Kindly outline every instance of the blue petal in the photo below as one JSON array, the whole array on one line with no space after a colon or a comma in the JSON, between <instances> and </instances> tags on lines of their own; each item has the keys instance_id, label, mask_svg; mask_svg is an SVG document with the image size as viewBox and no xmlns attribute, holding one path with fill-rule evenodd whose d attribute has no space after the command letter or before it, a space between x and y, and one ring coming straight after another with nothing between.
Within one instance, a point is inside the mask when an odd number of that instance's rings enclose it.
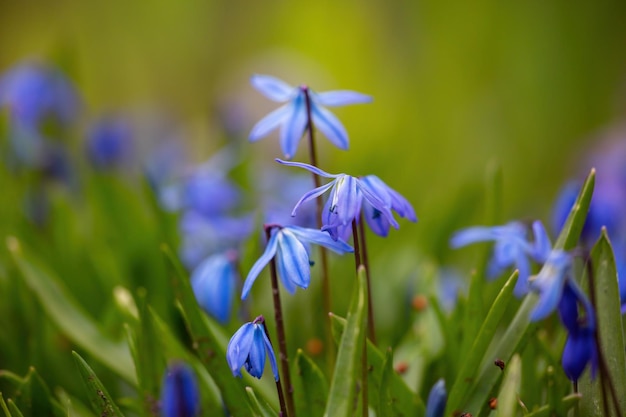
<instances>
[{"instance_id":1,"label":"blue petal","mask_svg":"<svg viewBox=\"0 0 626 417\"><path fill-rule=\"evenodd\" d=\"M224 324L229 320L235 288L236 278L236 272L227 256L222 254L218 254L210 257L201 263L193 272L191 276L191 282L194 293L199 304L204 310L219 321Z\"/></svg>"},{"instance_id":2,"label":"blue petal","mask_svg":"<svg viewBox=\"0 0 626 417\"><path fill-rule=\"evenodd\" d=\"M529 261L525 255L522 251L518 251L515 261L515 264L519 272L519 274L514 290L514 295L519 298L527 294L529 289L529 285L528 281L531 271L531 267Z\"/></svg>"},{"instance_id":3,"label":"blue petal","mask_svg":"<svg viewBox=\"0 0 626 417\"><path fill-rule=\"evenodd\" d=\"M241 377L240 369L246 361L253 341L254 325L253 323L247 323L240 327L237 331L231 338L227 347L227 361L234 376Z\"/></svg>"},{"instance_id":4,"label":"blue petal","mask_svg":"<svg viewBox=\"0 0 626 417\"><path fill-rule=\"evenodd\" d=\"M174 363L168 367L163 381L161 395L161 416L166 417L193 417L199 414L200 396L196 380L193 372L190 367L183 363Z\"/></svg>"},{"instance_id":5,"label":"blue petal","mask_svg":"<svg viewBox=\"0 0 626 417\"><path fill-rule=\"evenodd\" d=\"M295 155L299 143L305 130L307 123L307 114L303 96L299 95L289 104L291 107L289 115L285 120L281 128L280 135L280 142L283 153L287 159L291 159Z\"/></svg>"},{"instance_id":6,"label":"blue petal","mask_svg":"<svg viewBox=\"0 0 626 417\"><path fill-rule=\"evenodd\" d=\"M557 306L563 293L563 288L569 272L570 262L569 254L559 250L554 250L537 276L531 282L531 288L540 292L539 299L535 307L531 313L531 321L536 321L547 317Z\"/></svg>"},{"instance_id":7,"label":"blue petal","mask_svg":"<svg viewBox=\"0 0 626 417\"><path fill-rule=\"evenodd\" d=\"M429 394L426 407L426 417L443 417L446 405L447 399L447 394L445 386L445 381L441 378L432 388Z\"/></svg>"},{"instance_id":8,"label":"blue petal","mask_svg":"<svg viewBox=\"0 0 626 417\"><path fill-rule=\"evenodd\" d=\"M396 229L398 229L399 225L393 216L391 212L391 208L382 201L379 197L374 194L370 192L370 190L363 186L358 182L359 189L362 193L364 198L375 208L379 210L383 215L385 215L390 224Z\"/></svg>"},{"instance_id":9,"label":"blue petal","mask_svg":"<svg viewBox=\"0 0 626 417\"><path fill-rule=\"evenodd\" d=\"M345 226L351 223L359 214L361 195L357 189L357 179L351 176L346 175L338 179L332 194L331 211L337 212L339 223L344 226Z\"/></svg>"},{"instance_id":10,"label":"blue petal","mask_svg":"<svg viewBox=\"0 0 626 417\"><path fill-rule=\"evenodd\" d=\"M295 289L294 284L302 288L307 288L310 283L310 270L309 257L306 248L288 228L283 228L280 232L278 238L278 245L277 266L279 275L281 279L290 293L294 293Z\"/></svg>"},{"instance_id":11,"label":"blue petal","mask_svg":"<svg viewBox=\"0 0 626 417\"><path fill-rule=\"evenodd\" d=\"M344 127L337 117L327 110L322 107L313 105L311 110L313 122L315 126L329 141L342 150L347 150L349 146L349 142L347 133Z\"/></svg>"},{"instance_id":12,"label":"blue petal","mask_svg":"<svg viewBox=\"0 0 626 417\"><path fill-rule=\"evenodd\" d=\"M540 221L535 221L532 226L533 230L534 238L534 243L532 251L532 256L535 260L540 263L544 263L547 259L551 250L552 246L549 238L545 229L543 225Z\"/></svg>"},{"instance_id":13,"label":"blue petal","mask_svg":"<svg viewBox=\"0 0 626 417\"><path fill-rule=\"evenodd\" d=\"M297 236L299 240L322 246L338 254L350 253L354 251L352 247L344 241L339 240L335 241L326 233L316 229L309 229L296 226L287 227L293 234Z\"/></svg>"},{"instance_id":14,"label":"blue petal","mask_svg":"<svg viewBox=\"0 0 626 417\"><path fill-rule=\"evenodd\" d=\"M562 357L562 365L565 372L569 379L576 382L582 374L587 364L595 358L595 349L593 337L593 332L587 328L583 328L570 334L565 345Z\"/></svg>"},{"instance_id":15,"label":"blue petal","mask_svg":"<svg viewBox=\"0 0 626 417\"><path fill-rule=\"evenodd\" d=\"M251 77L251 83L254 87L268 98L278 102L284 102L290 100L294 95L298 93L299 89L290 85L279 79L268 75L256 75L256 74Z\"/></svg>"},{"instance_id":16,"label":"blue petal","mask_svg":"<svg viewBox=\"0 0 626 417\"><path fill-rule=\"evenodd\" d=\"M264 371L266 351L265 353L264 333L263 328L258 324L253 324L254 328L253 333L252 340L246 366L248 372L253 376L260 379Z\"/></svg>"},{"instance_id":17,"label":"blue petal","mask_svg":"<svg viewBox=\"0 0 626 417\"><path fill-rule=\"evenodd\" d=\"M569 281L564 287L562 296L558 306L559 313L561 320L570 333L579 330L578 315L578 304L576 294L569 284Z\"/></svg>"},{"instance_id":18,"label":"blue petal","mask_svg":"<svg viewBox=\"0 0 626 417\"><path fill-rule=\"evenodd\" d=\"M264 330L263 334L265 346L269 357L272 370L276 382L279 380L279 374L276 359L272 345ZM264 324L260 324L260 326L264 326Z\"/></svg>"},{"instance_id":19,"label":"blue petal","mask_svg":"<svg viewBox=\"0 0 626 417\"><path fill-rule=\"evenodd\" d=\"M277 233L273 233L268 242L265 250L261 257L257 260L251 269L244 283L242 291L241 300L247 298L249 292L254 282L262 270L270 261L275 255L277 250Z\"/></svg>"},{"instance_id":20,"label":"blue petal","mask_svg":"<svg viewBox=\"0 0 626 417\"><path fill-rule=\"evenodd\" d=\"M363 214L366 221L372 231L379 236L384 237L388 236L390 228L391 227L386 217L382 215L380 211L374 208L368 201L363 204Z\"/></svg>"},{"instance_id":21,"label":"blue petal","mask_svg":"<svg viewBox=\"0 0 626 417\"><path fill-rule=\"evenodd\" d=\"M337 106L342 106L351 104L372 103L372 97L368 95L348 90L340 90L338 91L332 91L313 94L313 98L321 105L330 107Z\"/></svg>"},{"instance_id":22,"label":"blue petal","mask_svg":"<svg viewBox=\"0 0 626 417\"><path fill-rule=\"evenodd\" d=\"M327 184L316 188L304 194L298 201L295 205L292 211L291 216L295 216L297 210L303 203L312 199L316 198L324 193L329 189L335 185L335 179Z\"/></svg>"},{"instance_id":23,"label":"blue petal","mask_svg":"<svg viewBox=\"0 0 626 417\"><path fill-rule=\"evenodd\" d=\"M455 233L452 237L450 241L450 246L453 248L457 248L465 246L474 243L488 241L493 240L497 237L492 227L483 227L480 226L476 227L471 227L460 231Z\"/></svg>"},{"instance_id":24,"label":"blue petal","mask_svg":"<svg viewBox=\"0 0 626 417\"><path fill-rule=\"evenodd\" d=\"M275 161L283 165L292 166L303 168L317 175L327 178L336 178L345 174L335 174L337 175L330 174L314 166L305 163L286 161L276 158Z\"/></svg>"},{"instance_id":25,"label":"blue petal","mask_svg":"<svg viewBox=\"0 0 626 417\"><path fill-rule=\"evenodd\" d=\"M264 137L280 125L284 123L292 116L293 106L289 103L271 112L258 122L255 125L252 129L249 135L249 141L254 142Z\"/></svg>"}]
</instances>

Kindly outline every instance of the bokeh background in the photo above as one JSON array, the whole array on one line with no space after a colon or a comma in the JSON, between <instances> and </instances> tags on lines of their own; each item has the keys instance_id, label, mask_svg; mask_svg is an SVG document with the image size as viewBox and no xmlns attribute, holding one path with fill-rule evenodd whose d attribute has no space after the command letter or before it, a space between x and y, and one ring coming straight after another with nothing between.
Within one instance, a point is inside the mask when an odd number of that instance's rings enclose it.
<instances>
[{"instance_id":1,"label":"bokeh background","mask_svg":"<svg viewBox=\"0 0 626 417\"><path fill-rule=\"evenodd\" d=\"M549 223L551 208L560 190L569 179L582 179L589 169L585 156L603 140L604 132L619 130L626 111L626 2L615 0L588 2L563 0L506 2L491 0L461 1L318 1L314 2L177 0L132 1L0 1L0 72L26 59L42 60L62 69L78 87L83 104L83 125L106 112L145 112L176 121L177 136L189 145L193 162L201 163L227 144L236 143L250 164L280 156L276 134L250 145L245 142L252 125L276 106L252 88L248 80L253 73L275 75L294 85L305 83L317 91L349 89L373 95L374 103L336 109L352 140L349 152L337 150L321 137L318 145L321 167L327 171L377 175L412 201L420 221L416 224L405 223L387 240L372 238L370 252L380 255L373 272L380 277L395 267L400 281L415 264L415 251L444 265L450 261L447 240L454 230L485 221L488 172L502 172L501 220L540 218ZM145 285L150 274L163 275L156 266L137 263L135 270L146 274L135 285ZM105 310L105 298L94 297L90 309L95 316ZM81 281L78 293L98 294L98 284ZM233 175L244 189L254 191L256 186L246 175ZM83 137L76 133L68 140L80 155ZM121 226L125 235L144 230L129 221ZM307 161L306 148L302 146L295 160ZM67 269L76 275L78 267L67 259ZM110 231L105 222L96 231ZM407 289L403 287L387 294L400 294ZM385 308L377 312L385 323ZM150 140L147 133L138 140ZM103 243L103 253L111 247Z\"/></svg>"}]
</instances>

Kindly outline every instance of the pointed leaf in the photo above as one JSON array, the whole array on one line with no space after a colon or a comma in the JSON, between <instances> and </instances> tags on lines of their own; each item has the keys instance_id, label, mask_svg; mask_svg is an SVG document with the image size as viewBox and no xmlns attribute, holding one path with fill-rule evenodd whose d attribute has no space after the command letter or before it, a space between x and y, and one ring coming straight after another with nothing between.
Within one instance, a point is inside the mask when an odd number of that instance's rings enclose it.
<instances>
[{"instance_id":1,"label":"pointed leaf","mask_svg":"<svg viewBox=\"0 0 626 417\"><path fill-rule=\"evenodd\" d=\"M294 383L295 387L294 392L297 417L319 417L323 415L328 395L329 388L328 383L324 375L317 365L300 349L297 350L295 361L295 374Z\"/></svg>"},{"instance_id":2,"label":"pointed leaf","mask_svg":"<svg viewBox=\"0 0 626 417\"><path fill-rule=\"evenodd\" d=\"M255 393L251 387L246 387L245 390L251 405L254 411L255 417L274 417L279 414L274 410L264 401L258 398Z\"/></svg>"},{"instance_id":3,"label":"pointed leaf","mask_svg":"<svg viewBox=\"0 0 626 417\"><path fill-rule=\"evenodd\" d=\"M72 353L81 375L93 410L99 415L110 417L123 417L123 415L117 406L113 401L109 393L91 368L78 353L73 351Z\"/></svg>"},{"instance_id":4,"label":"pointed leaf","mask_svg":"<svg viewBox=\"0 0 626 417\"><path fill-rule=\"evenodd\" d=\"M608 415L626 415L626 367L624 339L622 329L622 319L620 298L615 261L612 248L607 235L607 231L603 227L601 235L591 252L591 258L594 288L591 297L596 307L596 316L602 355L605 359L611 381L615 389L621 413L616 413L612 402L610 402L611 411ZM582 398L580 402L580 415L593 417L607 415L603 408L602 390L606 390L606 395L610 397L611 393L608 387L608 378L600 371L593 381L588 368L579 382L579 387Z\"/></svg>"},{"instance_id":5,"label":"pointed leaf","mask_svg":"<svg viewBox=\"0 0 626 417\"><path fill-rule=\"evenodd\" d=\"M521 385L521 378L522 372L520 355L515 354L507 366L506 366L504 378L500 391L497 398L497 405L495 417L506 417L515 416L519 407L518 401Z\"/></svg>"},{"instance_id":6,"label":"pointed leaf","mask_svg":"<svg viewBox=\"0 0 626 417\"><path fill-rule=\"evenodd\" d=\"M364 355L365 347L365 336L367 329L367 290L365 269L360 267L357 274L358 280L352 299L345 327L341 339L337 356L337 360L324 415L333 417L350 416L354 415L361 403L360 398L364 389L362 380Z\"/></svg>"}]
</instances>

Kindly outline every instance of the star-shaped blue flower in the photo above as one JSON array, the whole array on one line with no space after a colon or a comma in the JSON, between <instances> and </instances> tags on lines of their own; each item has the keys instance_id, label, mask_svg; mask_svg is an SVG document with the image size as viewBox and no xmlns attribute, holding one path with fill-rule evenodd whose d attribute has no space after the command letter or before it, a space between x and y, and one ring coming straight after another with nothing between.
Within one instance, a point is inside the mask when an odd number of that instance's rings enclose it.
<instances>
[{"instance_id":1,"label":"star-shaped blue flower","mask_svg":"<svg viewBox=\"0 0 626 417\"><path fill-rule=\"evenodd\" d=\"M322 177L334 179L328 183L305 193L296 204L292 212L292 216L296 215L298 208L305 202L316 198L330 190L330 194L322 214L323 225L322 230L327 231L335 239L346 237L352 221L360 216L361 208L364 200L385 217L386 221L397 230L399 226L391 211L393 202L387 191L379 192L381 190L373 189L358 178L347 174L330 174L318 168L308 164L295 162L289 162L276 159L281 164L303 168Z\"/></svg>"},{"instance_id":2,"label":"star-shaped blue flower","mask_svg":"<svg viewBox=\"0 0 626 417\"><path fill-rule=\"evenodd\" d=\"M258 316L254 321L245 324L232 336L227 347L227 361L234 376L239 377L243 377L240 370L243 365L249 374L259 379L262 375L265 366L266 354L269 356L271 367L276 381L279 381L279 376L276 359L271 343L264 329L264 320L262 316Z\"/></svg>"},{"instance_id":3,"label":"star-shaped blue flower","mask_svg":"<svg viewBox=\"0 0 626 417\"><path fill-rule=\"evenodd\" d=\"M347 149L349 144L347 132L339 119L322 106L334 107L360 103L368 103L373 100L370 96L352 91L333 91L321 93L316 93L304 86L294 87L274 77L263 75L254 75L251 79L252 85L269 99L279 102L286 102L286 104L275 110L259 121L252 129L249 136L249 141L256 141L264 137L276 128L280 126L280 145L285 158L290 159L295 155L300 140L308 123L309 108L313 125L329 139L334 145L343 150ZM307 106L307 96L311 102Z\"/></svg>"},{"instance_id":4,"label":"star-shaped blue flower","mask_svg":"<svg viewBox=\"0 0 626 417\"><path fill-rule=\"evenodd\" d=\"M165 374L162 385L161 396L161 417L194 417L199 415L200 409L200 395L195 376L193 372L189 366L181 362L177 362L170 365Z\"/></svg>"},{"instance_id":5,"label":"star-shaped blue flower","mask_svg":"<svg viewBox=\"0 0 626 417\"><path fill-rule=\"evenodd\" d=\"M202 309L220 322L224 324L228 322L231 313L236 283L238 279L237 269L235 263L237 255L235 251L226 251L228 252L214 254L210 256L198 265L191 274L191 284L197 300Z\"/></svg>"},{"instance_id":6,"label":"star-shaped blue flower","mask_svg":"<svg viewBox=\"0 0 626 417\"><path fill-rule=\"evenodd\" d=\"M528 281L531 271L529 258L543 264L551 248L551 244L544 227L540 221L535 221L532 226L535 241L529 242L527 228L522 222L512 222L503 226L485 227L472 227L456 233L449 242L454 249L474 243L488 241L495 241L493 253L487 268L487 274L490 279L498 276L508 267L515 265L519 272L518 280L514 289L514 293L518 298L528 293Z\"/></svg>"},{"instance_id":7,"label":"star-shaped blue flower","mask_svg":"<svg viewBox=\"0 0 626 417\"><path fill-rule=\"evenodd\" d=\"M335 241L326 233L319 230L303 228L296 226L274 226L271 231L271 235L264 252L251 269L244 283L242 294L242 300L247 297L254 282L264 267L275 257L278 275L288 291L293 294L297 286L306 289L310 283L310 269L311 263L309 254L308 245L312 243L322 246L339 254L354 251L351 246L340 240Z\"/></svg>"}]
</instances>

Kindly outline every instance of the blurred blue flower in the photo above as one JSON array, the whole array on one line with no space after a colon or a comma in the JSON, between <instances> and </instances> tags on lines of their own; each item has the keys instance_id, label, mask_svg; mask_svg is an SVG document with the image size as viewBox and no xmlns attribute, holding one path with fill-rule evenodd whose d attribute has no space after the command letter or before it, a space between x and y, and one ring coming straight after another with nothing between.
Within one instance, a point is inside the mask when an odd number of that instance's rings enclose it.
<instances>
[{"instance_id":1,"label":"blurred blue flower","mask_svg":"<svg viewBox=\"0 0 626 417\"><path fill-rule=\"evenodd\" d=\"M237 255L236 252L231 250L225 253L219 253L211 255L199 264L193 271L191 275L191 284L197 300L202 309L223 324L225 324L229 321L232 308L238 274L237 269L235 264Z\"/></svg>"},{"instance_id":2,"label":"blurred blue flower","mask_svg":"<svg viewBox=\"0 0 626 417\"><path fill-rule=\"evenodd\" d=\"M539 299L530 316L531 321L541 320L558 308L561 320L568 332L568 337L562 357L562 365L567 376L574 381L578 380L586 365L591 362L593 371L597 365L597 354L595 350L594 334L595 330L595 316L593 308L587 297L572 278L572 264L573 260L571 254L561 250L553 250L538 275L530 279L531 290L539 292ZM584 315L580 315L579 304L583 307Z\"/></svg>"},{"instance_id":3,"label":"blurred blue flower","mask_svg":"<svg viewBox=\"0 0 626 417\"><path fill-rule=\"evenodd\" d=\"M330 190L330 194L322 214L323 225L322 230L327 232L335 239L345 236L353 220L360 216L363 199L386 217L386 219L396 230L399 226L391 211L392 203L387 192L380 194L380 190L374 190L375 194L357 178L346 174L330 174L318 168L305 163L291 162L276 159L280 164L303 168L317 175L327 178L334 178L328 183L304 194L296 204L292 212L294 217L298 209L304 202L311 200Z\"/></svg>"},{"instance_id":4,"label":"blurred blue flower","mask_svg":"<svg viewBox=\"0 0 626 417\"><path fill-rule=\"evenodd\" d=\"M200 411L200 394L194 374L190 367L181 362L175 362L168 367L163 380L161 394L161 417L191 417L198 416Z\"/></svg>"},{"instance_id":5,"label":"blurred blue flower","mask_svg":"<svg viewBox=\"0 0 626 417\"><path fill-rule=\"evenodd\" d=\"M112 115L103 117L95 121L88 130L86 137L86 151L88 159L96 168L105 169L122 166L125 162L129 161L133 146L133 130L129 121L125 117Z\"/></svg>"},{"instance_id":6,"label":"blurred blue flower","mask_svg":"<svg viewBox=\"0 0 626 417\"><path fill-rule=\"evenodd\" d=\"M308 244L314 244L322 246L339 254L343 254L347 252L353 252L353 247L340 240L335 241L326 233L319 230L302 228L297 226L266 226L271 228L271 235L267 243L265 251L252 267L244 283L241 299L246 298L254 282L262 270L272 259L276 257L277 272L287 291L293 294L298 286L306 289L310 282L310 269L311 265Z\"/></svg>"},{"instance_id":7,"label":"blurred blue flower","mask_svg":"<svg viewBox=\"0 0 626 417\"><path fill-rule=\"evenodd\" d=\"M426 417L443 417L445 410L447 399L447 393L444 380L440 379L432 387L428 397L426 408Z\"/></svg>"},{"instance_id":8,"label":"blurred blue flower","mask_svg":"<svg viewBox=\"0 0 626 417\"><path fill-rule=\"evenodd\" d=\"M264 370L266 354L269 356L271 367L275 380L279 381L279 375L275 355L270 340L265 332L263 316L259 316L254 321L245 324L232 336L227 347L227 361L234 376L239 377L243 377L240 370L243 365L247 372L260 380Z\"/></svg>"},{"instance_id":9,"label":"blurred blue flower","mask_svg":"<svg viewBox=\"0 0 626 417\"><path fill-rule=\"evenodd\" d=\"M23 62L11 68L0 77L0 107L5 107L9 110L10 120L21 128L37 130L47 117L52 117L64 125L73 122L76 118L79 106L79 101L76 91L68 79L60 71L37 62Z\"/></svg>"},{"instance_id":10,"label":"blurred blue flower","mask_svg":"<svg viewBox=\"0 0 626 417\"><path fill-rule=\"evenodd\" d=\"M249 136L249 141L256 141L264 137L280 125L280 140L281 148L285 158L290 159L295 155L297 148L308 122L308 112L306 100L307 92L310 99L310 113L313 125L320 131L337 147L344 150L348 148L348 134L338 118L322 106L329 106L329 107L371 102L371 96L351 91L334 91L322 93L315 93L305 86L293 87L274 77L263 75L254 75L251 79L252 85L265 96L274 101L288 103L267 115L254 126Z\"/></svg>"},{"instance_id":11,"label":"blurred blue flower","mask_svg":"<svg viewBox=\"0 0 626 417\"><path fill-rule=\"evenodd\" d=\"M498 276L507 268L514 265L519 271L519 276L513 293L519 298L528 292L528 281L531 271L530 258L540 263L544 263L551 248L551 244L545 229L540 221L534 221L532 227L535 241L528 242L527 228L522 222L512 222L502 226L484 227L473 227L462 230L454 234L450 241L451 247L456 248L479 242L491 241L495 242L492 255L487 268L487 274L490 279Z\"/></svg>"}]
</instances>

